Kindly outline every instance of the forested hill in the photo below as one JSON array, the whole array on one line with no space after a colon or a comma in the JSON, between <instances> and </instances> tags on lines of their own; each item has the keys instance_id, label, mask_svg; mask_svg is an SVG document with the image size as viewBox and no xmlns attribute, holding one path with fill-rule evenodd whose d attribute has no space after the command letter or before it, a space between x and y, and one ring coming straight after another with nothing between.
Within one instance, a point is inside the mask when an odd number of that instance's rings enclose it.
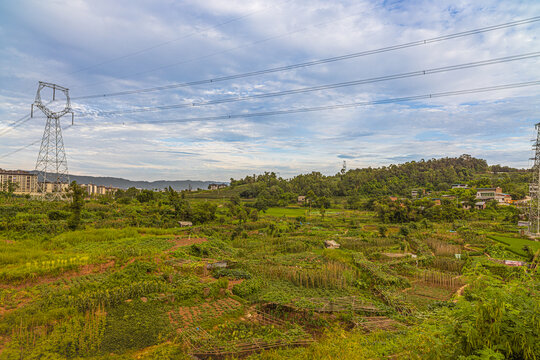
<instances>
[{"instance_id":1,"label":"forested hill","mask_svg":"<svg viewBox=\"0 0 540 360\"><path fill-rule=\"evenodd\" d=\"M408 195L413 188L423 188L427 190L444 191L450 189L452 184L459 183L465 183L473 187L497 185L502 186L504 191L511 192L516 192L516 197L522 197L525 191L526 185L530 180L530 172L496 165L490 167L485 160L475 158L469 155L463 155L456 158L445 158L415 161L397 165L384 166L379 168L370 168L354 169L331 176L325 176L318 172L300 175L288 180L279 178L273 173L249 176L239 180L231 179L231 187L242 186L241 197L256 197L262 194L274 198L277 194L293 196L295 194L306 195L311 191L317 196L348 196L357 194L373 196L390 195Z\"/></svg>"}]
</instances>

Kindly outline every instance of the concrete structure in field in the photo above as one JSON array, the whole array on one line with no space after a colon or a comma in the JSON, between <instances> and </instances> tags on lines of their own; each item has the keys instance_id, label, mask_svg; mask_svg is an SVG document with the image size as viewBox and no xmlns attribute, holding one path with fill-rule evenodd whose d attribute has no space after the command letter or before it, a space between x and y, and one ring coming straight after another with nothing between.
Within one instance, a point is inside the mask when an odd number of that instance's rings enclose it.
<instances>
[{"instance_id":1,"label":"concrete structure in field","mask_svg":"<svg viewBox=\"0 0 540 360\"><path fill-rule=\"evenodd\" d=\"M333 240L326 240L324 243L325 248L332 249L336 249L340 248L340 244Z\"/></svg>"},{"instance_id":2,"label":"concrete structure in field","mask_svg":"<svg viewBox=\"0 0 540 360\"><path fill-rule=\"evenodd\" d=\"M17 194L36 194L38 191L38 180L37 175L25 171L15 170L17 171L8 170L4 170L0 169L0 190L4 191L8 191L8 185L11 181L15 186L14 193Z\"/></svg>"}]
</instances>

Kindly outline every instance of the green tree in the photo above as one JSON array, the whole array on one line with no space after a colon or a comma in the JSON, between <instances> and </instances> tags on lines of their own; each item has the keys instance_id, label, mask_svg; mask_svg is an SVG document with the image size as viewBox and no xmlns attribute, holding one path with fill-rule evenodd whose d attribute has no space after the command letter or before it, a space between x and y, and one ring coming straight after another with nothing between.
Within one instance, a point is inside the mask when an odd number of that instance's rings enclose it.
<instances>
[{"instance_id":1,"label":"green tree","mask_svg":"<svg viewBox=\"0 0 540 360\"><path fill-rule=\"evenodd\" d=\"M71 211L71 215L68 220L68 227L73 230L77 229L80 224L81 213L84 205L84 198L86 194L86 190L82 187L77 184L74 180L70 185L68 189L68 193L72 200L70 207Z\"/></svg>"}]
</instances>

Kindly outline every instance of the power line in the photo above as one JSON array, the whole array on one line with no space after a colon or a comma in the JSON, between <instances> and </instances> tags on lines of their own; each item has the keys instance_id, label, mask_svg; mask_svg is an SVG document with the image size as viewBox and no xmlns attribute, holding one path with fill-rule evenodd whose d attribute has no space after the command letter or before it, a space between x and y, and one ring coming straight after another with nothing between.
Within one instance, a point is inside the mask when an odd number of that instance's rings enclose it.
<instances>
[{"instance_id":1,"label":"power line","mask_svg":"<svg viewBox=\"0 0 540 360\"><path fill-rule=\"evenodd\" d=\"M374 105L386 104L437 98L494 91L520 88L540 85L540 80L534 81L524 82L479 88L459 90L412 96L351 103L292 109L278 110L265 112L242 114L235 114L207 117L200 117L177 119L150 121L143 121L129 122L126 124L159 124L210 121L271 116L300 113L314 112L332 110L337 110ZM38 140L26 146L11 152L0 157L2 159L27 148L37 143L42 140ZM68 125L65 130L73 126L74 125ZM103 126L103 124L99 125L95 124L92 126Z\"/></svg>"},{"instance_id":2,"label":"power line","mask_svg":"<svg viewBox=\"0 0 540 360\"><path fill-rule=\"evenodd\" d=\"M471 30L417 41L370 50L306 62L294 64L250 72L196 81L146 88L111 93L88 95L71 98L74 100L81 99L99 98L126 95L149 92L167 90L176 88L187 87L237 79L242 78L290 70L318 65L361 57L376 54L429 44L478 34L501 29L532 23L540 21L540 16L530 18Z\"/></svg>"},{"instance_id":3,"label":"power line","mask_svg":"<svg viewBox=\"0 0 540 360\"><path fill-rule=\"evenodd\" d=\"M198 121L209 121L233 119L270 116L299 113L315 112L320 111L343 109L374 105L386 104L437 98L460 95L486 92L526 87L540 85L540 79L534 81L524 82L478 88L452 91L412 96L351 103L299 108L253 113L233 114L217 116L185 118L165 120L149 121L139 121L127 122L127 124L155 124L178 123Z\"/></svg>"},{"instance_id":4,"label":"power line","mask_svg":"<svg viewBox=\"0 0 540 360\"><path fill-rule=\"evenodd\" d=\"M8 157L19 152L28 148L42 141L42 139L39 139L23 147L17 149L13 151L0 156L0 159L3 159ZM74 125L69 124L64 130L64 131L68 129Z\"/></svg>"},{"instance_id":5,"label":"power line","mask_svg":"<svg viewBox=\"0 0 540 360\"><path fill-rule=\"evenodd\" d=\"M68 73L70 75L78 73L94 68L107 64L143 53L181 40L191 37L199 33L205 32L209 30L215 29L231 23L251 16L257 13L268 10L266 9L257 10L238 17L236 17L209 27L193 32L181 37L163 42L142 49L120 56L110 59L94 65L90 66Z\"/></svg>"},{"instance_id":6,"label":"power line","mask_svg":"<svg viewBox=\"0 0 540 360\"><path fill-rule=\"evenodd\" d=\"M478 67L540 57L540 52L534 52L532 53L524 54L462 64L404 73L383 76L379 77L329 84L276 92L218 99L201 102L194 102L160 106L139 108L128 110L123 110L104 112L99 113L99 115L109 115L167 110L188 107L195 107L235 102L257 99L291 95L338 88L385 81L414 77Z\"/></svg>"},{"instance_id":7,"label":"power line","mask_svg":"<svg viewBox=\"0 0 540 360\"><path fill-rule=\"evenodd\" d=\"M272 36L265 38L246 44L234 47L197 57L192 58L171 64L161 66L153 68L148 70L130 74L123 75L124 77L130 75L132 76L141 75L156 71L199 60L205 59L230 52L236 50L251 46L256 45L273 40L285 37L297 33L302 32L306 30L311 27L319 27L325 25L351 17L358 15L356 14L346 16L346 17L323 22L295 30L283 33L278 35ZM106 80L91 84L86 86L87 87L110 82L115 80ZM86 98L86 97L77 97L72 99L77 99ZM96 96L101 98L101 95Z\"/></svg>"},{"instance_id":8,"label":"power line","mask_svg":"<svg viewBox=\"0 0 540 360\"><path fill-rule=\"evenodd\" d=\"M21 126L27 122L32 119L31 114L32 113L30 113L19 119L14 121L10 124L6 125L6 127L0 130L0 136L2 136L8 133ZM45 105L48 105L54 101L50 101Z\"/></svg>"},{"instance_id":9,"label":"power line","mask_svg":"<svg viewBox=\"0 0 540 360\"><path fill-rule=\"evenodd\" d=\"M14 121L10 124L6 125L6 127L1 130L0 131L0 136L2 136L12 131L22 125L23 125L29 121L32 120L32 114L30 113L17 120ZM44 105L48 105L54 101L52 100L47 103ZM34 118L41 118L36 116L35 116Z\"/></svg>"},{"instance_id":10,"label":"power line","mask_svg":"<svg viewBox=\"0 0 540 360\"><path fill-rule=\"evenodd\" d=\"M9 124L5 125L5 127L1 129L0 130L0 135L4 134L5 132L10 131L11 128L16 127L28 120L31 116L31 114L30 113L18 119Z\"/></svg>"}]
</instances>

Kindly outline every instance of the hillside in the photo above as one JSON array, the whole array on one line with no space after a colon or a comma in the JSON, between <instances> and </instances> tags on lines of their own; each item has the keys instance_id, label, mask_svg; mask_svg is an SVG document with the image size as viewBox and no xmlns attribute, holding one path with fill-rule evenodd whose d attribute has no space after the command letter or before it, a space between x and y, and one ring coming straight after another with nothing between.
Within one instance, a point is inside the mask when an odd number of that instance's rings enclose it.
<instances>
[{"instance_id":1,"label":"hillside","mask_svg":"<svg viewBox=\"0 0 540 360\"><path fill-rule=\"evenodd\" d=\"M298 175L290 179L278 178L275 173L267 172L260 175L247 176L242 179L230 181L232 189L241 188L240 197L255 198L261 196L268 199L281 199L286 200L297 195L308 195L311 191L316 196L321 197L350 196L354 195L371 196L395 195L406 196L415 188L422 188L428 191L445 191L450 189L452 184L459 183L467 184L471 187L500 186L516 199L523 198L528 190L528 184L531 180L531 173L526 170L520 170L498 165L489 166L485 160L475 158L466 154L456 158L443 158L408 162L402 164L371 168L352 169L346 172L330 176L325 176L318 172Z\"/></svg>"},{"instance_id":2,"label":"hillside","mask_svg":"<svg viewBox=\"0 0 540 360\"><path fill-rule=\"evenodd\" d=\"M149 190L162 189L170 187L177 191L191 189L207 189L210 184L215 183L224 183L219 181L182 180L169 180L147 181L135 181L122 178L112 177L86 176L82 175L70 175L70 180L75 181L79 184L90 184L114 187L122 189L126 189L133 187L140 189L147 189ZM30 172L35 173L35 170Z\"/></svg>"}]
</instances>

